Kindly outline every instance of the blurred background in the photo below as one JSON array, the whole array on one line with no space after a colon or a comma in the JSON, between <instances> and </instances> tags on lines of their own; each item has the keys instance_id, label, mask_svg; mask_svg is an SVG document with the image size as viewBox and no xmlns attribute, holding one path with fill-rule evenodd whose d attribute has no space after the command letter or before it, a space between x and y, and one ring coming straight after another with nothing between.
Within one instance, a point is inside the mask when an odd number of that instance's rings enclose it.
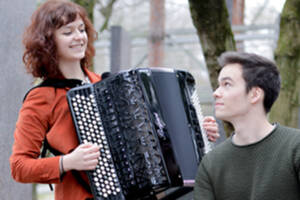
<instances>
[{"instance_id":1,"label":"blurred background","mask_svg":"<svg viewBox=\"0 0 300 200\"><path fill-rule=\"evenodd\" d=\"M140 67L162 67L186 70L190 72L196 80L197 91L202 109L204 115L212 115L213 111L212 104L213 100L212 95L212 89L207 68L197 33L191 17L189 2L186 0L161 0L157 1L145 0L100 0L94 5L93 15L94 25L99 34L98 39L95 44L96 50L96 56L94 62L94 71L100 74L107 71L116 71ZM229 19L236 43L237 50L241 51L257 53L273 59L279 33L279 29L280 13L284 4L285 0L227 0L226 3L229 14ZM164 35L164 39L158 46L154 47L151 43L151 35L160 34L162 31ZM43 194L49 193L49 188L44 185L39 185L38 188L39 199L50 199L53 197L48 197L42 198ZM153 51L161 51L159 56L153 57ZM119 62L114 63L117 56L121 57ZM111 8L111 14L107 16L107 12ZM107 29L101 30L105 24ZM159 22L152 22L158 18Z\"/></svg>"},{"instance_id":2,"label":"blurred background","mask_svg":"<svg viewBox=\"0 0 300 200\"><path fill-rule=\"evenodd\" d=\"M189 71L196 80L197 91L204 115L213 115L213 108L212 87L206 63L199 38L191 16L189 0L95 0L87 1L82 4L94 4L90 10L94 25L98 33L98 39L95 43L96 51L93 69L96 73L101 74L108 71L116 72L122 70L140 67L161 67L185 70ZM14 0L10 1L0 0L0 17L2 25L2 32L0 36L0 50L2 64L1 69L2 75L13 69L8 66L19 66L11 72L16 76L10 75L2 78L1 97L9 106L13 98L16 102L13 107L6 107L2 105L0 119L1 137L5 138L0 145L4 153L2 165L3 171L0 176L0 199L28 199L43 200L53 200L53 193L49 189L48 185L37 185L32 188L31 184L24 185L15 183L10 177L10 172L7 160L9 156L13 138L13 132L18 110L22 104L20 100L31 86L33 81L30 76L25 75L22 62L22 53L21 38L24 27L29 23L29 19L34 9L44 0ZM225 0L228 12L228 18L234 37L238 51L253 52L274 59L274 53L279 35L280 16L285 0ZM22 198L14 198L19 189L28 196ZM11 89L7 89L4 85L9 85ZM13 114L7 118L8 112ZM17 86L23 84L23 88Z\"/></svg>"}]
</instances>

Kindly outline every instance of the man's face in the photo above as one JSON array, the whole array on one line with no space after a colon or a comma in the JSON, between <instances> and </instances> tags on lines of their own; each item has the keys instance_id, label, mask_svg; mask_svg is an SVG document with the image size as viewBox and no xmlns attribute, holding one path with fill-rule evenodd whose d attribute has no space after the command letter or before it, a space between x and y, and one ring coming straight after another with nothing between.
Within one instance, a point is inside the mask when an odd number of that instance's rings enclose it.
<instances>
[{"instance_id":1,"label":"man's face","mask_svg":"<svg viewBox=\"0 0 300 200\"><path fill-rule=\"evenodd\" d=\"M245 81L242 76L242 66L239 64L229 64L224 66L221 71L218 78L219 87L214 91L213 95L215 99L215 113L217 118L227 121L232 122L236 119L243 117L247 114L250 108L250 100L246 92L246 85Z\"/></svg>"}]
</instances>

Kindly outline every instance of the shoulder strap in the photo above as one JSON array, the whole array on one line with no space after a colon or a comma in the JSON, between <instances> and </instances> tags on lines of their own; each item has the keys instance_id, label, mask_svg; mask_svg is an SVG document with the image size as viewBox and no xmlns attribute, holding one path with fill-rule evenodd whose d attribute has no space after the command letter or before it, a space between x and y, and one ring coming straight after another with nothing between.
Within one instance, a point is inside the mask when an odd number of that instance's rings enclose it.
<instances>
[{"instance_id":1,"label":"shoulder strap","mask_svg":"<svg viewBox=\"0 0 300 200\"><path fill-rule=\"evenodd\" d=\"M89 183L86 182L81 176L79 172L80 171L72 170L71 171L72 175L74 176L76 180L87 192L92 193L91 190ZM62 153L52 148L49 144L46 137L45 137L42 150L41 157L42 158L46 157L46 153L48 149L52 154L56 156L61 155L62 155ZM53 187L52 184L49 184L50 190L53 191Z\"/></svg>"},{"instance_id":2,"label":"shoulder strap","mask_svg":"<svg viewBox=\"0 0 300 200\"><path fill-rule=\"evenodd\" d=\"M89 184L89 183L86 182L82 177L79 172L80 171L75 170L71 170L71 171L73 175L77 181L88 193L92 193L91 188Z\"/></svg>"},{"instance_id":3,"label":"shoulder strap","mask_svg":"<svg viewBox=\"0 0 300 200\"><path fill-rule=\"evenodd\" d=\"M45 138L43 142L43 146L41 154L41 158L47 157L46 156L47 150L49 150L52 154L56 156L61 155L63 154L59 151L58 151L50 146L46 137Z\"/></svg>"},{"instance_id":4,"label":"shoulder strap","mask_svg":"<svg viewBox=\"0 0 300 200\"><path fill-rule=\"evenodd\" d=\"M45 137L43 143L42 151L40 156L42 157L40 158L44 158L48 155L46 155L47 151L48 150L56 156L58 155L62 155L62 153L52 148L51 147L48 142L47 139L47 137ZM50 184L48 184L51 191L53 191L53 187L52 184L48 183Z\"/></svg>"},{"instance_id":5,"label":"shoulder strap","mask_svg":"<svg viewBox=\"0 0 300 200\"><path fill-rule=\"evenodd\" d=\"M77 79L50 79L50 78L45 80L36 86L30 89L25 95L23 99L23 103L24 102L28 94L33 90L40 87L46 87L63 88L67 87L72 88L78 86L82 84L82 81ZM51 153L52 153L55 155L61 155L62 153L50 147L50 145L49 145L46 137L45 137L41 154L41 157L45 157L46 155L47 150L49 149Z\"/></svg>"},{"instance_id":6,"label":"shoulder strap","mask_svg":"<svg viewBox=\"0 0 300 200\"><path fill-rule=\"evenodd\" d=\"M45 80L36 86L35 86L28 91L25 95L23 99L23 103L24 102L28 94L33 90L40 87L48 87L61 88L65 88L67 87L72 88L77 86L82 85L82 81L77 79L47 79Z\"/></svg>"}]
</instances>

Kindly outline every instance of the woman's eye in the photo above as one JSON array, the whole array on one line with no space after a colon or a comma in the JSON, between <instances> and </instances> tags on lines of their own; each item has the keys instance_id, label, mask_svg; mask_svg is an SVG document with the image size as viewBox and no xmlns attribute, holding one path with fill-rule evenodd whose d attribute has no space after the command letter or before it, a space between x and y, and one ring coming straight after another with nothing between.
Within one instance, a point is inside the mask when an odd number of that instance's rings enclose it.
<instances>
[{"instance_id":1,"label":"woman's eye","mask_svg":"<svg viewBox=\"0 0 300 200\"><path fill-rule=\"evenodd\" d=\"M69 34L70 36L72 32L71 31L69 32L63 32L63 34L68 36Z\"/></svg>"},{"instance_id":2,"label":"woman's eye","mask_svg":"<svg viewBox=\"0 0 300 200\"><path fill-rule=\"evenodd\" d=\"M85 31L85 29L80 29L79 31L82 33L86 32Z\"/></svg>"}]
</instances>

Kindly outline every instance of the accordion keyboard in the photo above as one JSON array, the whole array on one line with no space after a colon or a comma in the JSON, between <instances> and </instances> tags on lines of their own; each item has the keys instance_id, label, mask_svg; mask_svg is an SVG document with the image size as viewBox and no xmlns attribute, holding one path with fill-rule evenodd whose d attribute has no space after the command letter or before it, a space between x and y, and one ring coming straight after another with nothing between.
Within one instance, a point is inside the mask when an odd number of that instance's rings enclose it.
<instances>
[{"instance_id":1,"label":"accordion keyboard","mask_svg":"<svg viewBox=\"0 0 300 200\"><path fill-rule=\"evenodd\" d=\"M93 192L96 197L108 198L109 196L113 196L116 198L109 198L112 199L122 199L121 189L114 165L113 164L112 156L109 149L108 143L103 127L102 121L98 111L95 96L91 94L89 88L85 90L77 91L71 99L74 112L74 116L76 121L78 125L78 129L79 140L83 143L90 143L97 144L100 148L101 155L95 170L88 172L90 179L92 179L95 186Z\"/></svg>"}]
</instances>

